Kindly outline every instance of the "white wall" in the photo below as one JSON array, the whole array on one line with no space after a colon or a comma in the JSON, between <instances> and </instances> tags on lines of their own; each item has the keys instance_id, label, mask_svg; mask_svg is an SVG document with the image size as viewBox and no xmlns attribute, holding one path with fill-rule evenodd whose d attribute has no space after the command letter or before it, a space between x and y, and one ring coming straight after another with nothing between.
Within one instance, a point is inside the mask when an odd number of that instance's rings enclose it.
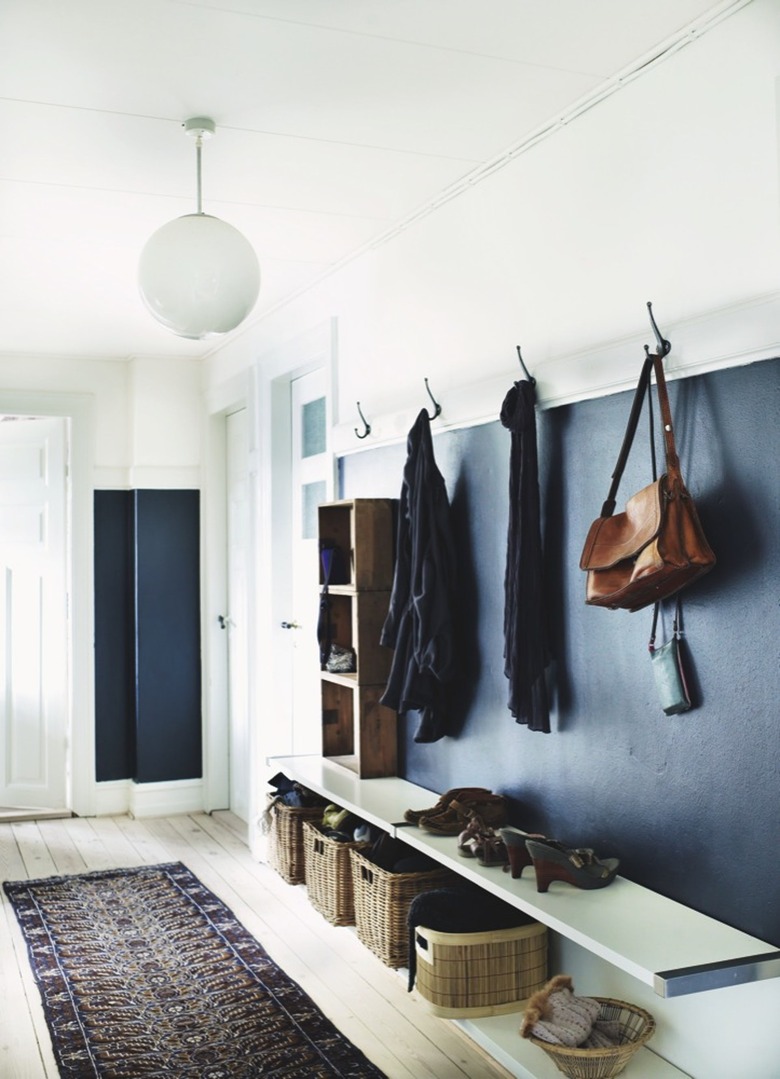
<instances>
[{"instance_id":1,"label":"white wall","mask_svg":"<svg viewBox=\"0 0 780 1079\"><path fill-rule=\"evenodd\" d=\"M72 727L70 740L71 808L80 815L90 815L102 809L120 812L127 808L129 793L124 784L112 802L105 802L95 778L94 683L93 490L135 487L200 487L201 365L193 360L128 361L5 356L0 363L0 411L28 414L64 415L71 417L72 567L71 639L72 643L71 690Z\"/></svg>"},{"instance_id":2,"label":"white wall","mask_svg":"<svg viewBox=\"0 0 780 1079\"><path fill-rule=\"evenodd\" d=\"M138 358L127 361L35 356L4 356L0 365L0 407L4 397L10 406L16 393L39 400L50 411L56 411L58 399L79 395L91 403L94 431L90 438L91 466L90 485L97 488L158 487L196 487L200 486L202 397L201 392L202 367L199 361L188 358Z\"/></svg>"},{"instance_id":3,"label":"white wall","mask_svg":"<svg viewBox=\"0 0 780 1079\"><path fill-rule=\"evenodd\" d=\"M210 392L243 369L267 362L304 330L338 319L337 419L347 437L358 421L354 403L359 399L376 432L353 450L401 435L426 400L424 375L444 407L442 423L482 419L497 413L509 382L519 376L513 347L520 342L529 367L537 374L542 405L615 390L635 382L645 340L652 345L644 304L649 299L674 348L668 362L671 375L780 355L780 215L777 96L780 73L780 2L756 0L464 194L438 208L252 326L206 362ZM778 1079L780 1064L774 1030L780 981L654 1004L663 1026L655 1047L695 1079ZM582 990L645 999L646 991L599 962L566 951ZM730 1015L739 1034L729 1034ZM747 1017L749 1038L740 1033Z\"/></svg>"},{"instance_id":4,"label":"white wall","mask_svg":"<svg viewBox=\"0 0 780 1079\"><path fill-rule=\"evenodd\" d=\"M777 82L780 75L780 5L774 0L754 1L456 199L447 203L251 327L209 361L211 381L267 355L303 330L337 316L339 329L338 421L356 423L355 401L359 399L369 417L408 408L419 410L426 402L422 378L427 375L446 408L447 392L485 378L516 375L514 345L520 343L529 366L538 374L541 399L564 397L569 374L581 381L582 356L618 339L648 334L644 303L651 299L664 330L705 322L709 315L762 298L780 299L780 201L778 194ZM774 306L765 337L780 339ZM633 378L638 359L628 352L626 382ZM670 363L685 366L685 356L674 351ZM592 379L597 385L604 373L594 369Z\"/></svg>"},{"instance_id":5,"label":"white wall","mask_svg":"<svg viewBox=\"0 0 780 1079\"><path fill-rule=\"evenodd\" d=\"M53 408L61 395L82 395L93 402L94 434L91 440L92 460L97 480L104 474L111 476L127 468L129 463L128 365L120 361L67 359L24 355L19 357L4 356L0 365L0 392L5 396L20 391L50 400ZM95 486L111 486L96 481Z\"/></svg>"},{"instance_id":6,"label":"white wall","mask_svg":"<svg viewBox=\"0 0 780 1079\"><path fill-rule=\"evenodd\" d=\"M151 358L136 358L130 363L128 404L130 436L130 488L199 488L201 484L201 433L200 420L203 409L201 391L201 364L189 358L168 358L163 359Z\"/></svg>"}]
</instances>

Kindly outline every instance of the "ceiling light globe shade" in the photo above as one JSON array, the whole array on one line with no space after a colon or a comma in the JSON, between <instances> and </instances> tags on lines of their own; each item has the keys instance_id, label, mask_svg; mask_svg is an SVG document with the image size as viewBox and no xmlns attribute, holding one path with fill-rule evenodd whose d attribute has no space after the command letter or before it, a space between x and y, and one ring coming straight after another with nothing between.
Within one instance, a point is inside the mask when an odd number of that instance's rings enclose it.
<instances>
[{"instance_id":1,"label":"ceiling light globe shade","mask_svg":"<svg viewBox=\"0 0 780 1079\"><path fill-rule=\"evenodd\" d=\"M196 339L227 333L238 326L250 313L258 297L260 284L260 268L254 249L242 234L227 222L206 213L183 215L161 227L148 240L141 254L138 272L140 294L147 308L158 321L179 336Z\"/></svg>"}]
</instances>

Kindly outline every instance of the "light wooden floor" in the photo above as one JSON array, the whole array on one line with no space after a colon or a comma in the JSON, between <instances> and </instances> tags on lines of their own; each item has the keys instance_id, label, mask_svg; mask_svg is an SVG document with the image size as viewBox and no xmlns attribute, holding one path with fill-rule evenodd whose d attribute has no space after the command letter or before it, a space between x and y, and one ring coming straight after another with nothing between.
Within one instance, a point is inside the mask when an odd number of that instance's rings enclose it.
<instances>
[{"instance_id":1,"label":"light wooden floor","mask_svg":"<svg viewBox=\"0 0 780 1079\"><path fill-rule=\"evenodd\" d=\"M496 1079L509 1074L487 1058L450 1023L429 1015L422 1000L407 992L403 977L387 968L359 943L353 929L332 927L309 905L304 886L288 886L275 872L252 857L244 841L242 823L228 812L136 821L127 817L52 820L0 823L0 879L15 880L180 860L222 899L286 972L296 980L339 1028L391 1079ZM0 925L0 1076L4 1079L52 1079L58 1075L40 1003L14 914L3 892Z\"/></svg>"}]
</instances>

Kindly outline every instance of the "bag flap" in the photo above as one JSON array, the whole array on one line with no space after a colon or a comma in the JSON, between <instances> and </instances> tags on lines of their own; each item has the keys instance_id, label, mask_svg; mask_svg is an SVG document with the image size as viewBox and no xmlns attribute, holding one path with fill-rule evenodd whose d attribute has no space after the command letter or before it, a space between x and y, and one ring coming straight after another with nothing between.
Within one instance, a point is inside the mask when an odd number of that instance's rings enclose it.
<instances>
[{"instance_id":1,"label":"bag flap","mask_svg":"<svg viewBox=\"0 0 780 1079\"><path fill-rule=\"evenodd\" d=\"M634 557L657 536L661 526L664 477L634 494L626 503L625 512L609 517L601 517L595 520L591 526L583 548L580 564L581 570L602 570L607 569L626 559Z\"/></svg>"}]
</instances>

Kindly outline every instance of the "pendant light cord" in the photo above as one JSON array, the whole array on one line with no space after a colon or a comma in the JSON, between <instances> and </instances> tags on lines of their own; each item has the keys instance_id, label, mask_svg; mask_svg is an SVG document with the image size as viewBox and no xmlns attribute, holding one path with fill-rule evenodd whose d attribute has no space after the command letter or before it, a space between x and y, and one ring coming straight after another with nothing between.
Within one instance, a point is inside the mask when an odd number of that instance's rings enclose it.
<instances>
[{"instance_id":1,"label":"pendant light cord","mask_svg":"<svg viewBox=\"0 0 780 1079\"><path fill-rule=\"evenodd\" d=\"M197 214L202 215L202 197L201 166L202 136L199 134L196 138L196 210Z\"/></svg>"}]
</instances>

